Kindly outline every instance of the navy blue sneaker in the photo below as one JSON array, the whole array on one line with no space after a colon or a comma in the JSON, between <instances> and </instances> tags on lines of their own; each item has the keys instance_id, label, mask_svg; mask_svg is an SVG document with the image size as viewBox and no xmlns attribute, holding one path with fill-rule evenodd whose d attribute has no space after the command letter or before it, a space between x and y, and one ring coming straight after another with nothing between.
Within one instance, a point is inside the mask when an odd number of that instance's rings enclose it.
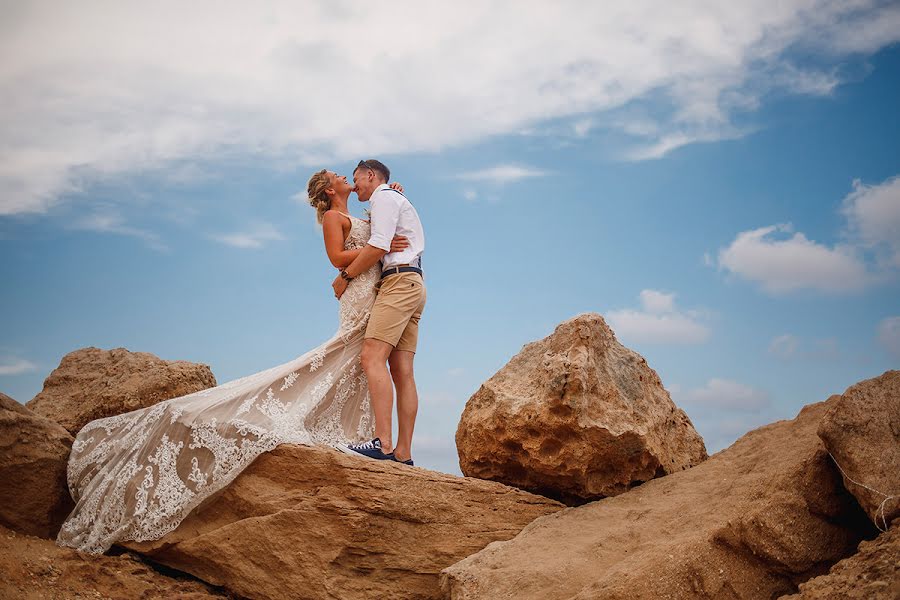
<instances>
[{"instance_id":1,"label":"navy blue sneaker","mask_svg":"<svg viewBox=\"0 0 900 600\"><path fill-rule=\"evenodd\" d=\"M384 453L381 448L381 439L375 438L370 441L356 444L340 444L336 447L344 453L352 455L361 455L374 460L392 460L394 455Z\"/></svg>"},{"instance_id":2,"label":"navy blue sneaker","mask_svg":"<svg viewBox=\"0 0 900 600\"><path fill-rule=\"evenodd\" d=\"M403 464L411 466L414 466L414 462L411 458L406 460L400 460L393 454L395 453L392 453L388 455L393 461Z\"/></svg>"}]
</instances>

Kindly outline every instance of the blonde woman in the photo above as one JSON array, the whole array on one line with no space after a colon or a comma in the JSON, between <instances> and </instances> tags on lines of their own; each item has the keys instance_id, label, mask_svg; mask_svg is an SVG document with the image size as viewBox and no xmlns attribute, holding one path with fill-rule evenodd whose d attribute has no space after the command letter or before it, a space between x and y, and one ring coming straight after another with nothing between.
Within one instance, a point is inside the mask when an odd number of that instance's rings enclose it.
<instances>
[{"instance_id":1,"label":"blonde woman","mask_svg":"<svg viewBox=\"0 0 900 600\"><path fill-rule=\"evenodd\" d=\"M353 280L339 300L337 333L321 345L284 364L201 391L127 413L90 422L77 434L68 463L68 485L76 506L63 525L56 541L61 545L98 555L120 541L155 541L176 528L195 507L228 484L260 454L284 443L342 445L369 439L375 431L366 378L360 363L360 351L380 272L377 265ZM344 176L324 170L314 173L308 183L308 197L323 228L326 255L334 266L342 270L354 261L370 237L370 223L350 215L346 206L352 187ZM398 236L391 241L391 252L408 248L407 240Z\"/></svg>"}]
</instances>

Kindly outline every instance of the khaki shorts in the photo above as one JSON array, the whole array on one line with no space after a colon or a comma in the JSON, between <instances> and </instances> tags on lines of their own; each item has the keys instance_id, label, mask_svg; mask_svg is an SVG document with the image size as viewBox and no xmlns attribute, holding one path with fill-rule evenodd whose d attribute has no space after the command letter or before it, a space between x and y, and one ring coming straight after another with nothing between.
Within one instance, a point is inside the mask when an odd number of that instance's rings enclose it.
<instances>
[{"instance_id":1,"label":"khaki shorts","mask_svg":"<svg viewBox=\"0 0 900 600\"><path fill-rule=\"evenodd\" d=\"M364 338L377 339L394 346L396 350L415 352L417 344L419 321L426 302L426 290L422 277L416 272L405 272L388 276L380 281L375 302L366 329Z\"/></svg>"}]
</instances>

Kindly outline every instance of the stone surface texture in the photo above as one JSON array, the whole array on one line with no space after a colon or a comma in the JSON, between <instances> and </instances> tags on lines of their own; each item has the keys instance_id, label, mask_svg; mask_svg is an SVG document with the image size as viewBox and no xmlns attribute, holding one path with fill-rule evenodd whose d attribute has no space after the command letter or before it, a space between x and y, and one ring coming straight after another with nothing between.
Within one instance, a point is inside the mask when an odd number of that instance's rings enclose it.
<instances>
[{"instance_id":1,"label":"stone surface texture","mask_svg":"<svg viewBox=\"0 0 900 600\"><path fill-rule=\"evenodd\" d=\"M687 415L673 403L657 374L640 355L619 343L600 315L587 313L561 323L549 337L527 345L468 400L455 435L461 470L467 476L493 480L575 504L622 493L643 482L695 466L708 458L704 444Z\"/></svg>"},{"instance_id":2,"label":"stone surface texture","mask_svg":"<svg viewBox=\"0 0 900 600\"><path fill-rule=\"evenodd\" d=\"M514 537L528 522L564 507L555 501L492 482L463 478L391 462L349 456L330 448L283 445L263 455L208 504L186 518L179 528L156 542L128 542L126 546L157 561L248 598L275 599L439 598L439 571L493 542Z\"/></svg>"},{"instance_id":3,"label":"stone surface texture","mask_svg":"<svg viewBox=\"0 0 900 600\"><path fill-rule=\"evenodd\" d=\"M884 530L900 513L900 370L891 370L878 377L855 384L832 402L819 427L818 433L826 448L843 471L844 483L876 525Z\"/></svg>"},{"instance_id":4,"label":"stone surface texture","mask_svg":"<svg viewBox=\"0 0 900 600\"><path fill-rule=\"evenodd\" d=\"M18 531L41 537L55 537L63 521L73 507L66 483L66 468L73 437L57 423L38 415L8 396L0 393L0 524Z\"/></svg>"},{"instance_id":5,"label":"stone surface texture","mask_svg":"<svg viewBox=\"0 0 900 600\"><path fill-rule=\"evenodd\" d=\"M835 564L827 574L812 579L800 585L798 594L782 597L782 600L897 600L900 596L900 522L873 540L861 542L857 553Z\"/></svg>"},{"instance_id":6,"label":"stone surface texture","mask_svg":"<svg viewBox=\"0 0 900 600\"><path fill-rule=\"evenodd\" d=\"M446 599L462 600L514 598L518 599L565 600L657 598L773 598L797 591L797 584L827 571L830 565L852 553L861 539L877 533L843 483L816 433L827 403L806 406L794 420L777 422L750 432L730 446L694 468L650 481L624 494L565 510L536 520L510 541L498 542L444 570L440 583Z\"/></svg>"},{"instance_id":7,"label":"stone surface texture","mask_svg":"<svg viewBox=\"0 0 900 600\"><path fill-rule=\"evenodd\" d=\"M45 380L42 391L26 404L32 411L59 423L74 435L87 423L93 420L124 413L215 386L217 382L208 366L184 361L167 361L145 352L131 352L123 347L106 351L92 346L74 351L64 356L59 365Z\"/></svg>"},{"instance_id":8,"label":"stone surface texture","mask_svg":"<svg viewBox=\"0 0 900 600\"><path fill-rule=\"evenodd\" d=\"M155 571L136 556L126 554L115 556L98 556L82 555L73 550L57 546L54 542L18 533L0 526L0 598L12 600L73 600L77 599L106 600L134 600L138 599L197 600L212 598L224 598L228 596L192 578L164 575Z\"/></svg>"}]
</instances>

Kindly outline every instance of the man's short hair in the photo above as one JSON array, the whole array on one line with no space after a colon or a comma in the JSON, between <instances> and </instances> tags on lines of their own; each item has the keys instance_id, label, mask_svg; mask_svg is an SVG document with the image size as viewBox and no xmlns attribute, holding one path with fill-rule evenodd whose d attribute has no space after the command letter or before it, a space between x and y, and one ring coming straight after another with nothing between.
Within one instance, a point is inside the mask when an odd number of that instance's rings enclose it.
<instances>
[{"instance_id":1,"label":"man's short hair","mask_svg":"<svg viewBox=\"0 0 900 600\"><path fill-rule=\"evenodd\" d=\"M368 159L366 160L361 160L357 166L357 169L362 168L371 169L380 175L386 183L390 181L390 171L388 167L381 162L375 159Z\"/></svg>"}]
</instances>

